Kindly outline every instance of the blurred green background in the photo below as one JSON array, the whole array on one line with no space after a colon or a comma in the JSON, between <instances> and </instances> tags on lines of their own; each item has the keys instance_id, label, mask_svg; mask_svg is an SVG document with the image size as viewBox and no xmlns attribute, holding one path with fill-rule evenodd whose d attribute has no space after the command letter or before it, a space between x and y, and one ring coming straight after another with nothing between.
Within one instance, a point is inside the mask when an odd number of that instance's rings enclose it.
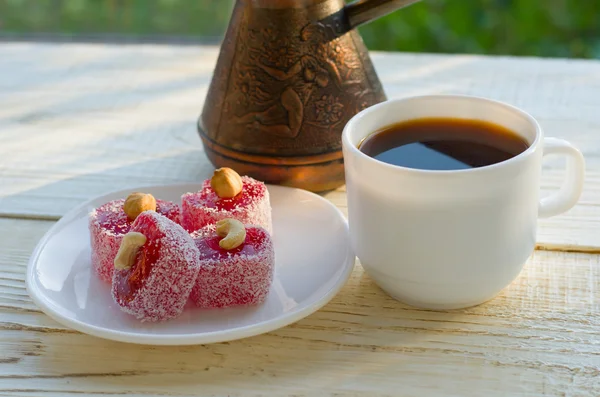
<instances>
[{"instance_id":1,"label":"blurred green background","mask_svg":"<svg viewBox=\"0 0 600 397\"><path fill-rule=\"evenodd\" d=\"M424 0L419 3L360 28L368 47L373 50L512 55L525 55L551 57L600 58L600 0ZM27 37L70 37L83 38L106 37L115 39L133 38L158 41L175 40L191 42L202 41L217 42L224 32L234 0L0 0L0 38Z\"/></svg>"}]
</instances>

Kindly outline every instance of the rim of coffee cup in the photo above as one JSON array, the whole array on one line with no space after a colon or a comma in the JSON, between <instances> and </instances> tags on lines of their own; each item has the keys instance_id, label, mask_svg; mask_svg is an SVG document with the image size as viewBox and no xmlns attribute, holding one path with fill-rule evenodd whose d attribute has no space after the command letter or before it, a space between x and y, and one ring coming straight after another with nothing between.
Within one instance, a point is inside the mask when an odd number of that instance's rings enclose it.
<instances>
[{"instance_id":1,"label":"rim of coffee cup","mask_svg":"<svg viewBox=\"0 0 600 397\"><path fill-rule=\"evenodd\" d=\"M345 126L342 133L342 144L346 149L365 161L371 162L380 166L387 168L422 174L437 175L446 174L472 174L484 172L504 167L524 161L534 153L543 137L543 131L537 120L531 115L525 111L515 106L508 103L483 97L469 95L455 94L430 94L426 95L422 95L391 99L379 103L364 109L351 118ZM385 108L400 103L424 99L448 99L467 100L481 102L494 106L498 106L518 114L529 122L533 127L535 131L535 136L531 144L527 138L528 148L519 154L506 160L486 166L465 169L447 170L430 170L413 168L387 163L370 156L362 152L350 139L350 135L362 118L371 113L383 110ZM470 120L478 120L489 121L487 119L463 118ZM373 131L361 138L361 140L372 134L377 132ZM406 121L411 120L411 118L407 118L398 121ZM520 133L519 136L524 137Z\"/></svg>"}]
</instances>

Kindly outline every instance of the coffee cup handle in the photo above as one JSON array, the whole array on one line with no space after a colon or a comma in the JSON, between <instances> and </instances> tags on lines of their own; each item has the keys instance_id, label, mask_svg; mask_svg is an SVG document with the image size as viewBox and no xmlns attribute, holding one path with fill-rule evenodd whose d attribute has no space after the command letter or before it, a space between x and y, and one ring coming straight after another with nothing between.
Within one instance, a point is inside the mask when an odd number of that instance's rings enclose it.
<instances>
[{"instance_id":1,"label":"coffee cup handle","mask_svg":"<svg viewBox=\"0 0 600 397\"><path fill-rule=\"evenodd\" d=\"M585 161L583 155L577 148L567 141L555 138L545 138L544 141L543 155L562 155L567 157L567 170L564 182L559 190L551 195L540 200L538 215L541 218L551 217L565 212L574 206L578 201L582 191L583 187L585 172Z\"/></svg>"}]
</instances>

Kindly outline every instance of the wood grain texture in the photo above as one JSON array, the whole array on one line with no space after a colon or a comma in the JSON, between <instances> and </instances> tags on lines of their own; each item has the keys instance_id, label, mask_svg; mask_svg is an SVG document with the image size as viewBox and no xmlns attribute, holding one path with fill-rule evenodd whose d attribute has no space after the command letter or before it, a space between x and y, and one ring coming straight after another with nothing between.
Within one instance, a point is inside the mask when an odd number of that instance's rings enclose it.
<instances>
[{"instance_id":1,"label":"wood grain texture","mask_svg":"<svg viewBox=\"0 0 600 397\"><path fill-rule=\"evenodd\" d=\"M218 51L217 47L205 46L116 45L0 43L0 216L57 218L81 202L109 191L150 184L202 181L213 169L205 158L195 126L208 86ZM567 138L582 149L587 159L588 173L583 199L574 209L560 216L541 221L538 237L541 248L597 252L600 247L600 235L597 231L600 218L600 140L596 137L600 124L600 95L600 65L599 61L447 55L373 53L372 57L389 98L423 94L446 93L478 95L508 102L526 110L538 119L548 135ZM555 159L547 159L542 184L543 194L556 189L562 182L562 163ZM343 189L327 196L342 208L346 205Z\"/></svg>"},{"instance_id":2,"label":"wood grain texture","mask_svg":"<svg viewBox=\"0 0 600 397\"><path fill-rule=\"evenodd\" d=\"M497 297L487 303L470 309L441 312L413 309L398 303L377 288L358 264L348 283L334 300L314 314L292 325L267 334L238 341L201 346L177 347L138 346L102 340L65 328L38 311L27 296L24 285L24 273L27 258L37 241L53 223L47 221L0 219L0 396L124 395L144 396L151 395L172 396L195 395L228 396L360 396L426 396L430 397L563 396L597 397L600 392L600 256L588 254L536 251L520 276Z\"/></svg>"},{"instance_id":3,"label":"wood grain texture","mask_svg":"<svg viewBox=\"0 0 600 397\"><path fill-rule=\"evenodd\" d=\"M598 397L600 393L600 256L592 254L600 250L600 165L599 114L600 62L525 58L395 54L372 54L376 66L389 98L432 93L463 93L503 100L524 108L540 120L548 135L567 138L583 149L589 167L583 199L574 209L558 217L540 221L537 247L552 251L536 251L517 280L489 303L465 310L438 312L409 308L384 295L358 265L344 289L325 308L295 324L264 335L227 343L186 347L153 347L116 343L84 335L64 327L40 312L28 297L24 283L26 262L34 246L54 222L24 218L56 219L78 203L108 191L149 184L200 181L211 173L194 128L218 53L217 47L0 43L0 396L129 395L332 396L569 396ZM559 187L562 180L561 163L550 158L545 164L541 190L544 195ZM324 195L346 212L346 195L343 187Z\"/></svg>"}]
</instances>

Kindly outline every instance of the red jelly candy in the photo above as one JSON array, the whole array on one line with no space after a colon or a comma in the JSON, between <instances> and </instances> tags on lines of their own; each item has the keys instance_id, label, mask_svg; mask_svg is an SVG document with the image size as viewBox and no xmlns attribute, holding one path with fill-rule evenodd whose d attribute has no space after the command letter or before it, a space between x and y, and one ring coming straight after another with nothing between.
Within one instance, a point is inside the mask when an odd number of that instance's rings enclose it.
<instances>
[{"instance_id":1,"label":"red jelly candy","mask_svg":"<svg viewBox=\"0 0 600 397\"><path fill-rule=\"evenodd\" d=\"M231 250L225 250L219 246L220 237L216 234L214 224L192 233L193 237L200 252L200 270L190 297L191 301L197 306L203 308L220 308L244 305L256 305L264 302L268 294L273 279L275 259L273 243L269 234L263 227L246 226L246 236L243 244Z\"/></svg>"},{"instance_id":2,"label":"red jelly candy","mask_svg":"<svg viewBox=\"0 0 600 397\"><path fill-rule=\"evenodd\" d=\"M137 250L125 252L122 247L114 266L119 263L123 253L130 253L128 267L114 270L112 285L112 296L121 309L143 321L161 321L177 317L183 310L197 277L200 264L198 250L192 238L182 227L156 212L148 211L141 213L133 223L130 232L139 232L146 238L141 247L133 247ZM129 240L125 237L123 244L127 244Z\"/></svg>"},{"instance_id":3,"label":"red jelly candy","mask_svg":"<svg viewBox=\"0 0 600 397\"><path fill-rule=\"evenodd\" d=\"M89 215L89 224L91 248L91 258L92 266L96 274L103 280L110 283L112 279L114 266L113 262L120 246L123 235L129 232L133 221L129 220L123 209L124 199L111 201L92 211ZM172 202L160 200L156 200L156 211L177 223L180 223L180 210L178 205Z\"/></svg>"},{"instance_id":4,"label":"red jelly candy","mask_svg":"<svg viewBox=\"0 0 600 397\"><path fill-rule=\"evenodd\" d=\"M232 198L220 198L211 187L210 180L204 181L202 188L198 193L187 193L182 196L182 225L189 233L215 223L221 219L230 218L236 219L245 224L261 226L272 234L271 208L268 189L264 183L247 176L242 176L243 187L241 192Z\"/></svg>"}]
</instances>

